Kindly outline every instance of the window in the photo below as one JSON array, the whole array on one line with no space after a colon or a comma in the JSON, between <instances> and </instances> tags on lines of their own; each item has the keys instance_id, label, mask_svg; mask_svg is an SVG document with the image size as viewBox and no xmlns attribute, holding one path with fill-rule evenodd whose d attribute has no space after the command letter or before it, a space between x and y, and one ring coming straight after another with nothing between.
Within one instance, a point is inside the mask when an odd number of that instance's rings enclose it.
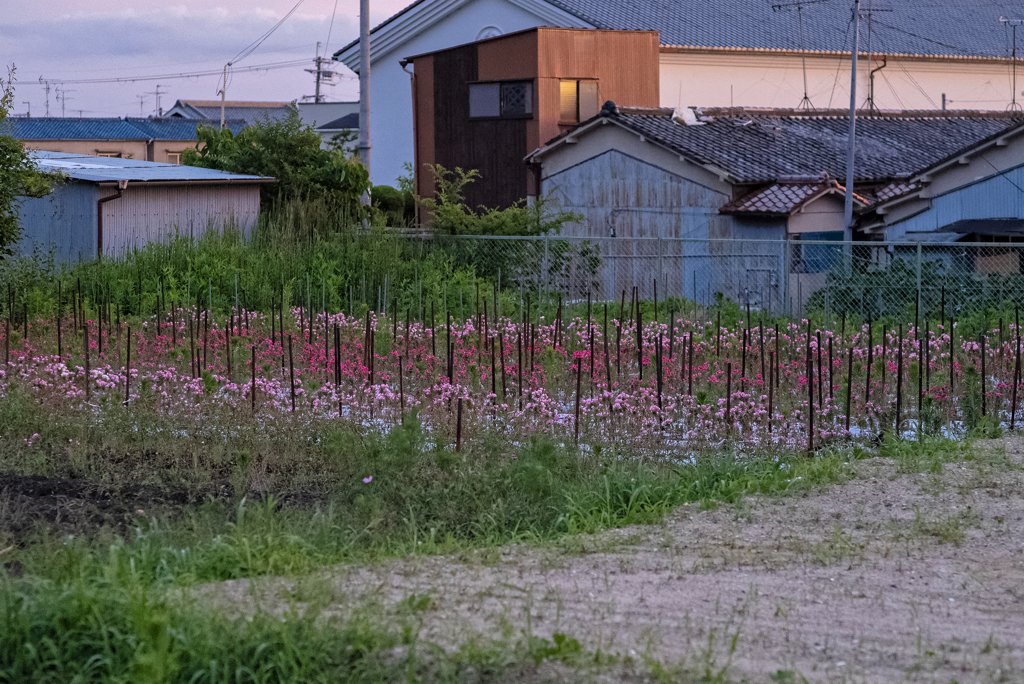
<instances>
[{"instance_id":1,"label":"window","mask_svg":"<svg viewBox=\"0 0 1024 684\"><path fill-rule=\"evenodd\" d=\"M167 163L172 164L181 164L181 152L167 152Z\"/></svg>"},{"instance_id":2,"label":"window","mask_svg":"<svg viewBox=\"0 0 1024 684\"><path fill-rule=\"evenodd\" d=\"M598 82L594 80L561 80L560 85L560 123L576 123L587 120L597 115L600 110L598 103Z\"/></svg>"},{"instance_id":3,"label":"window","mask_svg":"<svg viewBox=\"0 0 1024 684\"><path fill-rule=\"evenodd\" d=\"M469 84L469 93L470 118L520 118L532 116L532 98L533 90L531 81L508 81L510 82Z\"/></svg>"},{"instance_id":4,"label":"window","mask_svg":"<svg viewBox=\"0 0 1024 684\"><path fill-rule=\"evenodd\" d=\"M122 152L110 151L97 151L95 155L100 157L115 158L122 158Z\"/></svg>"}]
</instances>

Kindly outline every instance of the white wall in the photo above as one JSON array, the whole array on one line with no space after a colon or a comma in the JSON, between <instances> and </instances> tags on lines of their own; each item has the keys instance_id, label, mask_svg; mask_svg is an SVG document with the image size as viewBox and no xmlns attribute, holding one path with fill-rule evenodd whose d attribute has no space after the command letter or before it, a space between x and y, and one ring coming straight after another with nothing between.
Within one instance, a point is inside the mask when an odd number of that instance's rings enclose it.
<instances>
[{"instance_id":1,"label":"white wall","mask_svg":"<svg viewBox=\"0 0 1024 684\"><path fill-rule=\"evenodd\" d=\"M717 107L731 106L793 108L800 105L803 94L803 71L800 57L765 55L733 55L718 53L689 54L661 53L661 105L669 107L694 106ZM875 73L875 104L880 109L941 109L942 94L947 93L947 109L979 109L1002 110L1008 105L1011 90L1006 66L975 61L933 62L889 59L887 67ZM807 57L808 96L816 109L849 108L850 59L836 56ZM858 62L857 104L860 108L867 102L869 61L863 57ZM881 67L882 61L871 61L870 69Z\"/></svg>"},{"instance_id":2,"label":"white wall","mask_svg":"<svg viewBox=\"0 0 1024 684\"><path fill-rule=\"evenodd\" d=\"M399 62L403 58L475 41L481 32L489 27L495 27L505 34L546 24L542 18L504 0L477 0L465 5L391 52L374 56L371 78L371 170L373 184L395 185L396 178L406 174L402 164L413 161L413 125L410 75L401 68Z\"/></svg>"}]
</instances>

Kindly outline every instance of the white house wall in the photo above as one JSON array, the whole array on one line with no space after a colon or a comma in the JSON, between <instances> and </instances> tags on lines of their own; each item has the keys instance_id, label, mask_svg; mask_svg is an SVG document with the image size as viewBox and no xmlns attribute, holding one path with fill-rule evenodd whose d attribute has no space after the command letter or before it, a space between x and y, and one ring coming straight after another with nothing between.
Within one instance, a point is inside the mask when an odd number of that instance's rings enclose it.
<instances>
[{"instance_id":1,"label":"white house wall","mask_svg":"<svg viewBox=\"0 0 1024 684\"><path fill-rule=\"evenodd\" d=\"M197 238L210 229L221 230L225 225L236 226L245 233L251 231L257 223L259 212L259 186L254 184L233 185L168 185L147 187L129 184L122 197L103 204L103 250L105 256L118 256L151 242L162 242L174 236ZM117 193L113 188L103 187L101 196L110 196Z\"/></svg>"},{"instance_id":2,"label":"white house wall","mask_svg":"<svg viewBox=\"0 0 1024 684\"><path fill-rule=\"evenodd\" d=\"M764 54L692 53L662 52L661 57L661 105L668 107L696 106L721 107L728 106L794 108L799 106L803 97L803 73L801 57ZM943 92L949 109L1003 109L1008 104L1011 90L1007 66L978 60L944 61L900 60L889 58L887 67L875 73L875 106L881 109L941 109ZM807 56L808 95L815 109L849 107L850 60L837 56ZM858 63L858 107L866 104L869 90L869 60L862 58ZM871 70L882 66L881 59L870 62Z\"/></svg>"},{"instance_id":3,"label":"white house wall","mask_svg":"<svg viewBox=\"0 0 1024 684\"><path fill-rule=\"evenodd\" d=\"M542 17L506 0L474 0L461 5L445 18L432 24L388 52L374 55L371 76L371 171L373 184L395 185L398 177L408 175L403 165L413 161L413 132L411 78L400 66L400 59L476 41L483 31L496 29L501 35L548 24Z\"/></svg>"}]
</instances>

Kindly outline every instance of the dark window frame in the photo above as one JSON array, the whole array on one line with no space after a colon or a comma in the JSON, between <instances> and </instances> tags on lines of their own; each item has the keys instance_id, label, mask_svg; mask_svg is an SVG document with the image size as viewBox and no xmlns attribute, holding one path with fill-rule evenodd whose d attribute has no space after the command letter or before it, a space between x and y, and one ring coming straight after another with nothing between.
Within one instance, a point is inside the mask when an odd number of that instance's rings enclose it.
<instances>
[{"instance_id":1,"label":"dark window frame","mask_svg":"<svg viewBox=\"0 0 1024 684\"><path fill-rule=\"evenodd\" d=\"M502 96L500 87L499 90L499 114L496 116L469 116L470 121L514 120L534 119L536 115L536 88L534 79L508 79L502 80L472 81L468 83L469 87L480 85L497 85L501 86L515 84L525 84L528 86L530 95L530 111L524 114L508 115L501 112Z\"/></svg>"}]
</instances>

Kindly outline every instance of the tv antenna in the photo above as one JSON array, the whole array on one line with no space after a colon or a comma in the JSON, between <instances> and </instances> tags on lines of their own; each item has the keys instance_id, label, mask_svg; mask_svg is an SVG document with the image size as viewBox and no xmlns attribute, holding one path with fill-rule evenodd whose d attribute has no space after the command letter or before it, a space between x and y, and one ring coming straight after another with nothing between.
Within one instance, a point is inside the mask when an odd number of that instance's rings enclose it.
<instances>
[{"instance_id":1,"label":"tv antenna","mask_svg":"<svg viewBox=\"0 0 1024 684\"><path fill-rule=\"evenodd\" d=\"M140 106L140 117L144 117L144 102L148 95L149 94L140 94L135 96L139 100Z\"/></svg>"},{"instance_id":2,"label":"tv antenna","mask_svg":"<svg viewBox=\"0 0 1024 684\"><path fill-rule=\"evenodd\" d=\"M797 13L798 21L803 81L803 97L797 107L797 109L808 111L814 111L815 109L809 97L808 92L806 62L806 44L802 18L802 9L804 4L817 4L822 0L807 0L803 2L776 4L772 6L772 11L788 11L795 8Z\"/></svg>"},{"instance_id":3,"label":"tv antenna","mask_svg":"<svg viewBox=\"0 0 1024 684\"><path fill-rule=\"evenodd\" d=\"M31 102L29 101L23 101L23 102L27 107L27 111L26 118L31 118Z\"/></svg>"},{"instance_id":4,"label":"tv antenna","mask_svg":"<svg viewBox=\"0 0 1024 684\"><path fill-rule=\"evenodd\" d=\"M1008 19L1001 16L999 20L1002 24L1010 26L1012 30L1012 82L1011 101L1005 110L1010 111L1021 111L1022 107L1016 100L1016 68L1017 64L1016 53L1016 31L1018 26L1024 24L1024 20L1020 19Z\"/></svg>"},{"instance_id":5,"label":"tv antenna","mask_svg":"<svg viewBox=\"0 0 1024 684\"><path fill-rule=\"evenodd\" d=\"M76 91L72 90L68 90L64 88L58 83L55 87L56 95L56 99L60 102L61 106L61 117L64 118L65 116L65 108L67 96L67 93Z\"/></svg>"},{"instance_id":6,"label":"tv antenna","mask_svg":"<svg viewBox=\"0 0 1024 684\"><path fill-rule=\"evenodd\" d=\"M39 78L39 83L43 86L45 93L45 116L49 118L49 97L51 86L49 80L44 80L41 75Z\"/></svg>"},{"instance_id":7,"label":"tv antenna","mask_svg":"<svg viewBox=\"0 0 1024 684\"><path fill-rule=\"evenodd\" d=\"M158 118L162 116L162 110L160 106L160 97L162 94L166 94L166 91L160 92L160 84L157 84L154 92L155 100L155 112Z\"/></svg>"}]
</instances>

